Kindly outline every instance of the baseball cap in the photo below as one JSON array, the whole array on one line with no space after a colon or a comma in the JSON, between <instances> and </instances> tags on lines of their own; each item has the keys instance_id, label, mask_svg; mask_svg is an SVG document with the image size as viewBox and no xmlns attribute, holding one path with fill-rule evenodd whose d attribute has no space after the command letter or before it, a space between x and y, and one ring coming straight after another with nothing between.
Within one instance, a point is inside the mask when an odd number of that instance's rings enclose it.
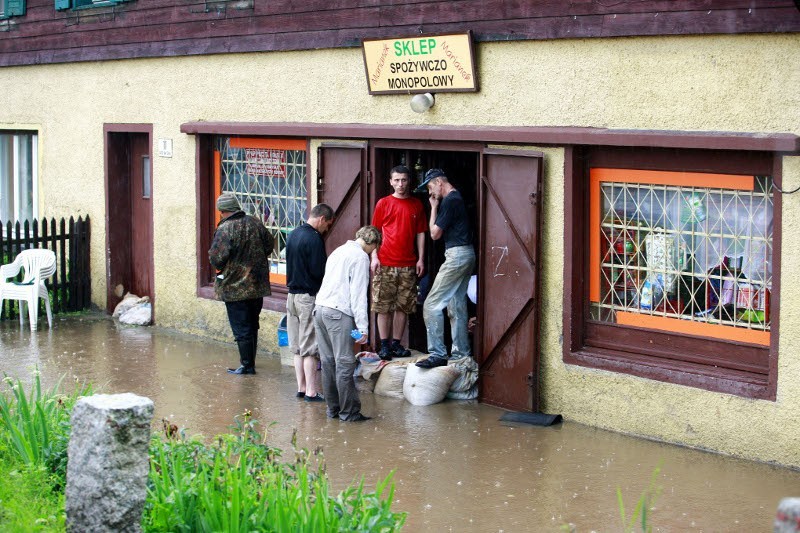
<instances>
[{"instance_id":1,"label":"baseball cap","mask_svg":"<svg viewBox=\"0 0 800 533\"><path fill-rule=\"evenodd\" d=\"M432 180L439 177L446 176L445 172L440 169L434 168L429 170L425 173L423 181L416 188L413 192L424 192L428 183Z\"/></svg>"}]
</instances>

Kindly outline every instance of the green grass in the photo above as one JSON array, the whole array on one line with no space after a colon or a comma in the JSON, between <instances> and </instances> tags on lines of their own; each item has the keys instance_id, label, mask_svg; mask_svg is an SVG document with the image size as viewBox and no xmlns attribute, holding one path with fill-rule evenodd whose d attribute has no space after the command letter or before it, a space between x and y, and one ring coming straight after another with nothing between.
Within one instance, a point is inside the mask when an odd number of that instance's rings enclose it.
<instances>
[{"instance_id":1,"label":"green grass","mask_svg":"<svg viewBox=\"0 0 800 533\"><path fill-rule=\"evenodd\" d=\"M623 499L621 489L617 487L617 497L621 520L622 530L626 533L632 533L637 531L637 525L643 533L652 531L652 525L650 522L650 513L657 498L660 495L661 489L657 483L657 479L660 473L661 467L657 466L652 473L650 482L648 486L642 493L634 506L630 517L627 516Z\"/></svg>"},{"instance_id":2,"label":"green grass","mask_svg":"<svg viewBox=\"0 0 800 533\"><path fill-rule=\"evenodd\" d=\"M338 531L398 532L406 520L405 513L391 511L394 490L391 484L393 472L372 491L366 490L362 482L332 497L322 452L296 448L296 438L292 439L292 456L284 460L281 450L267 444L267 433L260 434L257 423L248 412L236 418L232 433L217 436L210 445L198 439L186 439L173 425L165 423L165 436L153 435L150 449L150 470L145 508L142 524L145 531L301 532ZM91 387L78 386L69 397L59 393L60 385L43 392L37 370L28 392L20 381L5 377L5 390L0 391L0 531L65 531L64 497L71 409L80 396L93 394Z\"/></svg>"},{"instance_id":3,"label":"green grass","mask_svg":"<svg viewBox=\"0 0 800 533\"><path fill-rule=\"evenodd\" d=\"M55 482L45 468L22 465L9 460L7 454L0 450L0 520L0 531L19 532L60 532L65 530L64 493L54 489Z\"/></svg>"},{"instance_id":4,"label":"green grass","mask_svg":"<svg viewBox=\"0 0 800 533\"><path fill-rule=\"evenodd\" d=\"M63 531L65 526L64 501L64 491L66 483L67 449L70 425L69 418L72 407L80 394L92 393L89 387L78 387L71 396L60 395L58 385L47 391L42 391L38 370L35 370L30 392L26 393L23 384L6 376L3 381L8 389L0 392L0 481L0 530L20 532Z\"/></svg>"}]
</instances>

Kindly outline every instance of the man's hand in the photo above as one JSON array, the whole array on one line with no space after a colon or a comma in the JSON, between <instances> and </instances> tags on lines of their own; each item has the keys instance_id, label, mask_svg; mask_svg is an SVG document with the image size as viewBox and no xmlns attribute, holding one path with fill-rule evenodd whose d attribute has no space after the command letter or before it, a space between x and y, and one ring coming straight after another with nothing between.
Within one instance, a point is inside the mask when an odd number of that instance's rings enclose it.
<instances>
[{"instance_id":1,"label":"man's hand","mask_svg":"<svg viewBox=\"0 0 800 533\"><path fill-rule=\"evenodd\" d=\"M355 340L356 343L362 345L367 343L368 337L365 333L360 339Z\"/></svg>"},{"instance_id":2,"label":"man's hand","mask_svg":"<svg viewBox=\"0 0 800 533\"><path fill-rule=\"evenodd\" d=\"M380 262L377 256L377 254L373 254L370 267L372 275L375 275L375 273L378 269L380 266Z\"/></svg>"},{"instance_id":3,"label":"man's hand","mask_svg":"<svg viewBox=\"0 0 800 533\"><path fill-rule=\"evenodd\" d=\"M419 258L416 264L416 274L419 279L423 276L425 270L424 259L423 257Z\"/></svg>"},{"instance_id":4,"label":"man's hand","mask_svg":"<svg viewBox=\"0 0 800 533\"><path fill-rule=\"evenodd\" d=\"M469 317L467 328L468 328L468 332L472 333L474 330L477 324L477 317L471 317L470 319Z\"/></svg>"},{"instance_id":5,"label":"man's hand","mask_svg":"<svg viewBox=\"0 0 800 533\"><path fill-rule=\"evenodd\" d=\"M438 198L434 195L430 195L429 197L429 201L432 208L437 208L440 202L439 198Z\"/></svg>"}]
</instances>

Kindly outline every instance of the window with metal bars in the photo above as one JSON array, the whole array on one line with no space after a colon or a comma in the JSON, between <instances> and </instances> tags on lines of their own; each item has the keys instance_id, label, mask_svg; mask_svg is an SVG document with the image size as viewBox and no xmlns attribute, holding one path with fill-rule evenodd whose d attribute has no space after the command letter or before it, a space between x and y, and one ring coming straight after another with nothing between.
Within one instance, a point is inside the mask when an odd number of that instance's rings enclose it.
<instances>
[{"instance_id":1,"label":"window with metal bars","mask_svg":"<svg viewBox=\"0 0 800 533\"><path fill-rule=\"evenodd\" d=\"M215 197L224 192L234 193L245 212L260 219L271 232L275 240L275 245L271 259L271 282L286 285L286 273L285 245L288 234L305 220L308 199L307 180L307 153L305 140L295 140L234 137L215 137L214 142L215 160Z\"/></svg>"},{"instance_id":2,"label":"window with metal bars","mask_svg":"<svg viewBox=\"0 0 800 533\"><path fill-rule=\"evenodd\" d=\"M770 178L765 176L742 176L594 168L590 174L593 206L590 252L592 262L590 286L590 319L598 321L769 346L773 205Z\"/></svg>"}]
</instances>

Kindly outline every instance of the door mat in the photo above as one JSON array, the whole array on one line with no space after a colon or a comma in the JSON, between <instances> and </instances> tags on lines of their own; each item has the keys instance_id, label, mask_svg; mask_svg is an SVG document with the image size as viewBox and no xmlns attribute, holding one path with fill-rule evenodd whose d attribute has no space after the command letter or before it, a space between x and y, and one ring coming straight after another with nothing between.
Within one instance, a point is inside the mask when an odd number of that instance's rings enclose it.
<instances>
[{"instance_id":1,"label":"door mat","mask_svg":"<svg viewBox=\"0 0 800 533\"><path fill-rule=\"evenodd\" d=\"M540 426L550 426L562 422L562 415L558 414L554 415L541 413L519 412L508 412L501 416L500 421L522 423Z\"/></svg>"}]
</instances>

